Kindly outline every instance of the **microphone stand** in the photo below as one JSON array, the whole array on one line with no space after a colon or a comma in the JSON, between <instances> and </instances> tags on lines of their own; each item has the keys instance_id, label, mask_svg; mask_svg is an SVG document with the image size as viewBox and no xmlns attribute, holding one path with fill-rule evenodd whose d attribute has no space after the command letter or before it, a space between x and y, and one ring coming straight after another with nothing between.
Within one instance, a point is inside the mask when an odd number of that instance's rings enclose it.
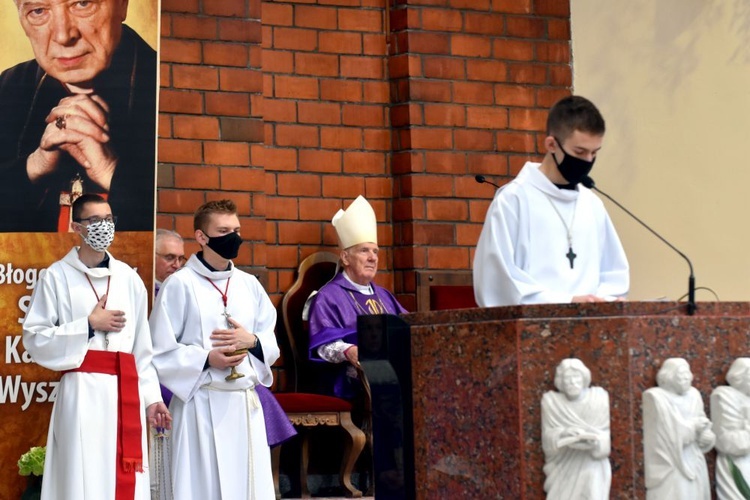
<instances>
[{"instance_id":1,"label":"microphone stand","mask_svg":"<svg viewBox=\"0 0 750 500\"><path fill-rule=\"evenodd\" d=\"M625 212L682 257L688 264L690 273L688 287L688 292L687 311L688 315L694 315L697 308L695 300L695 280L692 263L688 257L655 231L639 218L626 208L606 193L597 188L593 180L588 176L582 180L582 184L588 188L596 191L604 196Z\"/></svg>"}]
</instances>

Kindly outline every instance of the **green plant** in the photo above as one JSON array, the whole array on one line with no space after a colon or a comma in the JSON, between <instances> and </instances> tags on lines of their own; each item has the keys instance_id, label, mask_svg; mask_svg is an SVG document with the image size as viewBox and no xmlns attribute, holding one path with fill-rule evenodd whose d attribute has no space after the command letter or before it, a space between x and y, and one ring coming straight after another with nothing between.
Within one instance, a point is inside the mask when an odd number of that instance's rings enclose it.
<instances>
[{"instance_id":1,"label":"green plant","mask_svg":"<svg viewBox=\"0 0 750 500\"><path fill-rule=\"evenodd\" d=\"M739 491L742 495L745 500L750 500L750 488L744 478L741 471L736 465L731 458L727 457L732 476Z\"/></svg>"},{"instance_id":2,"label":"green plant","mask_svg":"<svg viewBox=\"0 0 750 500\"><path fill-rule=\"evenodd\" d=\"M19 475L26 476L32 475L37 476L42 476L44 471L44 465L46 453L46 447L40 447L36 446L30 448L27 452L22 455L18 461Z\"/></svg>"}]
</instances>

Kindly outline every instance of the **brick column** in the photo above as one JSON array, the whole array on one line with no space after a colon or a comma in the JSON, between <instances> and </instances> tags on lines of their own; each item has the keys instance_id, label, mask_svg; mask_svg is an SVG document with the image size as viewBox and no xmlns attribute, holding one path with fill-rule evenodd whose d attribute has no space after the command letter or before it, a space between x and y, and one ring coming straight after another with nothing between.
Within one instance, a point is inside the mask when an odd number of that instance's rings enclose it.
<instances>
[{"instance_id":1,"label":"brick column","mask_svg":"<svg viewBox=\"0 0 750 500\"><path fill-rule=\"evenodd\" d=\"M193 234L192 215L197 206L212 199L230 198L238 204L243 239L252 243L243 247L235 263L265 280L266 253L265 194L265 172L256 157L264 136L258 103L262 89L260 40L261 36L260 1L228 0L199 2L195 0L162 0L161 81L159 125L157 227L173 228L185 237ZM190 253L198 249L196 243L188 241L186 250Z\"/></svg>"},{"instance_id":2,"label":"brick column","mask_svg":"<svg viewBox=\"0 0 750 500\"><path fill-rule=\"evenodd\" d=\"M336 238L330 222L333 213L362 193L374 204L380 223L379 242L385 250L381 255L385 268L378 281L390 287L388 248L393 244L389 222L392 187L390 164L389 95L386 74L386 42L383 3L379 0L319 0L313 3L302 1L282 1L264 2L262 6L263 34L263 117L265 125L265 150L266 190L268 199L267 232L269 275L269 291L276 300L291 286L297 265L308 255L323 248L335 250Z\"/></svg>"}]
</instances>

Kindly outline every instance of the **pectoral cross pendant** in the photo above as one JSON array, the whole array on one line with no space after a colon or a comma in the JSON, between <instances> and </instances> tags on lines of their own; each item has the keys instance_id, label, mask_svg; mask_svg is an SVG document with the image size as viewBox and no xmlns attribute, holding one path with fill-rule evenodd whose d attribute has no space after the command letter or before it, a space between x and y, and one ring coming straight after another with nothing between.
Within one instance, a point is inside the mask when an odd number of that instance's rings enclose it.
<instances>
[{"instance_id":1,"label":"pectoral cross pendant","mask_svg":"<svg viewBox=\"0 0 750 500\"><path fill-rule=\"evenodd\" d=\"M570 245L568 253L566 255L570 263L570 268L573 269L574 267L574 260L577 256L578 255L574 253L572 249L572 245L571 247Z\"/></svg>"},{"instance_id":2,"label":"pectoral cross pendant","mask_svg":"<svg viewBox=\"0 0 750 500\"><path fill-rule=\"evenodd\" d=\"M233 328L233 326L229 320L230 316L231 318L230 312L229 314L226 308L225 308L222 314L225 317L227 328Z\"/></svg>"}]
</instances>

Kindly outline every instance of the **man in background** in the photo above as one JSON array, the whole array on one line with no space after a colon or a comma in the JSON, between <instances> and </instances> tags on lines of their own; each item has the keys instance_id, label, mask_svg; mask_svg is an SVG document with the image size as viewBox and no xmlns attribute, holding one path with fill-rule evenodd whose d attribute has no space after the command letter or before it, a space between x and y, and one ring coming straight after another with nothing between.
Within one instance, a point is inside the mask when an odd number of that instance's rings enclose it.
<instances>
[{"instance_id":1,"label":"man in background","mask_svg":"<svg viewBox=\"0 0 750 500\"><path fill-rule=\"evenodd\" d=\"M55 0L15 0L21 25L31 44L35 58L4 71L0 76L0 186L0 207L15 215L0 220L0 232L67 232L70 225L70 208L74 199L84 193L99 193L122 219L120 231L149 230L153 227L153 201L155 156L156 84L156 54L136 32L123 24L127 16L128 0L97 0L82 2Z\"/></svg>"},{"instance_id":2,"label":"man in background","mask_svg":"<svg viewBox=\"0 0 750 500\"><path fill-rule=\"evenodd\" d=\"M184 242L181 236L173 230L157 228L155 239L155 255L154 261L155 277L154 296L158 294L164 280L173 273L182 267L186 261L184 253ZM151 468L152 500L172 500L170 459L171 447L168 433L163 429L157 429L157 431L151 434L151 442L149 447ZM168 407L173 394L165 387L160 385L163 400Z\"/></svg>"},{"instance_id":3,"label":"man in background","mask_svg":"<svg viewBox=\"0 0 750 500\"><path fill-rule=\"evenodd\" d=\"M156 295L165 279L183 266L186 262L183 239L179 234L174 231L160 228L156 230L155 243L155 293Z\"/></svg>"}]
</instances>

